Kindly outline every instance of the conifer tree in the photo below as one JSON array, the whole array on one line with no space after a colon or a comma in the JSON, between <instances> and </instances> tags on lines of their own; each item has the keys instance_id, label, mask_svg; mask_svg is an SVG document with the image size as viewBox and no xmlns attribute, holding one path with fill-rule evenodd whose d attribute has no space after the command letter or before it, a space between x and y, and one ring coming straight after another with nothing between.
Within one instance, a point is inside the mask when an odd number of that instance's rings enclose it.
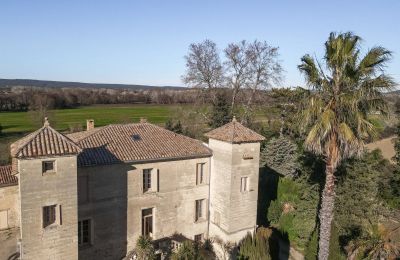
<instances>
[{"instance_id":1,"label":"conifer tree","mask_svg":"<svg viewBox=\"0 0 400 260\"><path fill-rule=\"evenodd\" d=\"M209 126L213 128L217 128L231 121L230 106L228 102L227 103L227 98L225 94L221 91L219 91L216 96L216 100L214 104L213 102L210 120L209 122Z\"/></svg>"}]
</instances>

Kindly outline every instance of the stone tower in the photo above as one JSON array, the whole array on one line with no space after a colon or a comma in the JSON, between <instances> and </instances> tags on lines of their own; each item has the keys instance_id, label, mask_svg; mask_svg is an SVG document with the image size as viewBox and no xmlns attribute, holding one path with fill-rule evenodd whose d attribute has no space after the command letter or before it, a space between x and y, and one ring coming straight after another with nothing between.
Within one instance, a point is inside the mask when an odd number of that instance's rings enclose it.
<instances>
[{"instance_id":1,"label":"stone tower","mask_svg":"<svg viewBox=\"0 0 400 260\"><path fill-rule=\"evenodd\" d=\"M259 166L260 143L264 137L245 127L234 119L231 122L206 134L209 139L209 147L213 150L213 155L211 165L210 190L210 218L209 237L217 236L225 241L236 242L240 241L248 232L253 232L256 226L258 190Z\"/></svg>"},{"instance_id":2,"label":"stone tower","mask_svg":"<svg viewBox=\"0 0 400 260\"><path fill-rule=\"evenodd\" d=\"M11 155L16 163L16 167L19 177L20 228L21 236L21 259L78 259L78 230L77 225L78 221L77 204L77 155L81 149L72 141L52 128L46 120L43 127L11 145Z\"/></svg>"}]
</instances>

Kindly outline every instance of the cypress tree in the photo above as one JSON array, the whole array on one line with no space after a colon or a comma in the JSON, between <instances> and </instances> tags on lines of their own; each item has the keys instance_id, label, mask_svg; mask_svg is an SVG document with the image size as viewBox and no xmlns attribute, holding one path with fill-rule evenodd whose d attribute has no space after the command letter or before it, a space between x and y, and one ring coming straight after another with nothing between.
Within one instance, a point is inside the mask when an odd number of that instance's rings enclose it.
<instances>
[{"instance_id":1,"label":"cypress tree","mask_svg":"<svg viewBox=\"0 0 400 260\"><path fill-rule=\"evenodd\" d=\"M227 98L225 94L221 91L218 91L216 95L216 101L213 103L212 108L209 124L210 127L215 128L219 127L231 121L230 106L228 102L227 103Z\"/></svg>"}]
</instances>

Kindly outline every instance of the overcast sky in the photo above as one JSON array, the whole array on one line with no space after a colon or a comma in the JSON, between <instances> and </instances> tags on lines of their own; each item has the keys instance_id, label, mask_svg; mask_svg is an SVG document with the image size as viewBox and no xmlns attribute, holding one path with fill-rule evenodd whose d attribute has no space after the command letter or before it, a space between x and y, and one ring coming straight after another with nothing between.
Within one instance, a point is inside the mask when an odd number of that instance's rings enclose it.
<instances>
[{"instance_id":1,"label":"overcast sky","mask_svg":"<svg viewBox=\"0 0 400 260\"><path fill-rule=\"evenodd\" d=\"M284 1L220 1L216 0L178 1L167 0L127 1L84 1L0 0L0 78L16 78L106 83L122 83L160 85L182 85L181 76L185 71L184 57L190 43L202 41L207 38L213 40L221 51L228 43L243 40L266 40L269 44L280 48L280 56L285 72L284 86L304 85L304 81L297 68L301 56L307 53L321 57L323 50L323 44L331 31L352 31L362 37L365 50L376 45L382 45L395 53L387 71L400 83L400 0L378 0Z\"/></svg>"}]
</instances>

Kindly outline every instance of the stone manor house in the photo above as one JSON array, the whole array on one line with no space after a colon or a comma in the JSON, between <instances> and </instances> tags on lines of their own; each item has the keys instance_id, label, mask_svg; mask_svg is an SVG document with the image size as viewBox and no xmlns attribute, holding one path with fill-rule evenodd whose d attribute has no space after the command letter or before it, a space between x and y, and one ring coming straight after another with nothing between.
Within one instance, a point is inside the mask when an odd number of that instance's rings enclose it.
<instances>
[{"instance_id":1,"label":"stone manor house","mask_svg":"<svg viewBox=\"0 0 400 260\"><path fill-rule=\"evenodd\" d=\"M145 235L152 237L154 243L177 234L194 241L217 236L226 241L237 242L256 227L260 143L265 138L245 127L235 120L206 134L209 139L208 144L167 130L141 119L140 123L114 124L102 127L94 127L94 120L87 120L87 131L64 135L53 129L46 119L43 127L12 144L11 148L12 166L0 166L0 229L5 230L15 228L18 233L15 247L22 259L69 259L121 259L134 249L138 236Z\"/></svg>"}]
</instances>

